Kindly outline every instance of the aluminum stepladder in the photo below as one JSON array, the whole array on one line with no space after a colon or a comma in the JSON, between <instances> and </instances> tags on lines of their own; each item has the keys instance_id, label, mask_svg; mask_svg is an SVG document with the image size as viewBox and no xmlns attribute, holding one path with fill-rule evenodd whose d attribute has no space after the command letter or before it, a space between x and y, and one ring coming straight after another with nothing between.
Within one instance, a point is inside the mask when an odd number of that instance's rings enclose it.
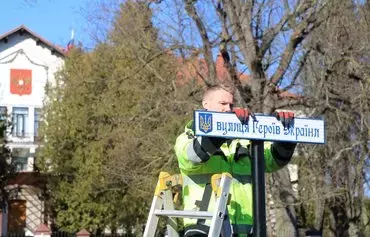
<instances>
[{"instance_id":1,"label":"aluminum stepladder","mask_svg":"<svg viewBox=\"0 0 370 237\"><path fill-rule=\"evenodd\" d=\"M162 216L167 217L167 237L178 237L177 224L176 218L212 219L208 236L213 237L223 236L227 237L232 236L232 231L227 212L227 206L229 198L229 192L232 180L232 176L228 173L216 174L212 176L211 181L213 195L216 195L216 202L214 211L210 212L206 211L179 210L175 210L175 204L181 192L176 192L174 196L172 191L173 187L177 187L182 186L182 180L181 175L172 175L172 176L165 172L160 172L159 179L155 191L154 197L151 206L144 232L143 237L154 237L155 235L159 219Z\"/></svg>"}]
</instances>

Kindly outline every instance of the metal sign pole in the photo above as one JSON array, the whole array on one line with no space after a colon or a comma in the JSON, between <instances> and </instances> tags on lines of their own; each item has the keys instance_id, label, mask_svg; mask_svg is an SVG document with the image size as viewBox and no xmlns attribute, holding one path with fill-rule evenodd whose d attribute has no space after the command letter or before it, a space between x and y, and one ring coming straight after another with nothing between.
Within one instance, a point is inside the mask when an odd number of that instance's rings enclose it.
<instances>
[{"instance_id":1,"label":"metal sign pole","mask_svg":"<svg viewBox=\"0 0 370 237\"><path fill-rule=\"evenodd\" d=\"M265 176L264 171L265 167L264 156L264 141L260 140L252 140L251 143L251 168L252 178L253 200L253 237L266 237L266 220L265 197Z\"/></svg>"}]
</instances>

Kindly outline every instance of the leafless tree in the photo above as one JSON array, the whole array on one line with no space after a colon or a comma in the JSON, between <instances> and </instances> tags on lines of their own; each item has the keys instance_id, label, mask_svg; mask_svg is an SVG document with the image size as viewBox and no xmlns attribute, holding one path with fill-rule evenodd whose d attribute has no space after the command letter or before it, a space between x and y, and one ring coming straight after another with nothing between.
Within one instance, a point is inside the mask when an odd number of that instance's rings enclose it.
<instances>
[{"instance_id":1,"label":"leafless tree","mask_svg":"<svg viewBox=\"0 0 370 237\"><path fill-rule=\"evenodd\" d=\"M299 87L299 77L311 50L302 46L308 36L332 14L329 7L331 1L314 1L262 0L258 1L250 0L243 1L237 0L178 0L173 3L165 1L157 1L162 15L158 16L160 24L166 24L172 26L165 29L179 29L177 37L165 35L164 37L170 43L184 46L180 55L191 56L196 52L195 56L204 58L208 69L207 75L203 78L205 85L211 85L217 82L217 72L214 57L219 53L222 57L230 79L237 89L237 99L240 105L250 108L254 111L269 114L275 110L299 105L312 106L309 100L298 95ZM280 220L284 222L283 229L292 229L291 233L295 233L297 228L294 209L285 206L294 203L289 175L286 169L274 174L272 184L280 186L276 190L274 197L278 203L285 203L277 211ZM249 76L248 83L243 83L240 79L241 72ZM283 96L292 89L296 91L297 96ZM172 14L176 16L171 18L173 22L168 21L167 16Z\"/></svg>"},{"instance_id":2,"label":"leafless tree","mask_svg":"<svg viewBox=\"0 0 370 237\"><path fill-rule=\"evenodd\" d=\"M305 147L302 152L300 182L301 192L300 199L309 199L301 207L306 224L317 230L324 230L324 236L341 236L347 234L351 236L356 236L362 233L366 233L364 220L368 214L364 209L364 186L366 175L365 171L369 163L369 111L370 101L368 97L369 91L369 79L370 72L369 61L370 49L368 43L370 35L369 12L368 4L363 5L344 0L331 3L331 9L337 13L326 22L316 29L305 46L310 48L312 52L308 58L302 77L304 82L305 93L312 98L317 106L311 112L315 115L325 115L327 123L327 145L319 147ZM326 230L325 225L331 227ZM310 214L312 218L307 218Z\"/></svg>"}]
</instances>

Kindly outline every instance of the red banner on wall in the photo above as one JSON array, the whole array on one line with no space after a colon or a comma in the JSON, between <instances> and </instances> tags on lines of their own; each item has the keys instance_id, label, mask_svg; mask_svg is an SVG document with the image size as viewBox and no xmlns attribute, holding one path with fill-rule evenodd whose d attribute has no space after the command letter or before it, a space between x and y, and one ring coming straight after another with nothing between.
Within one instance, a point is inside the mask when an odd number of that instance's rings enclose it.
<instances>
[{"instance_id":1,"label":"red banner on wall","mask_svg":"<svg viewBox=\"0 0 370 237\"><path fill-rule=\"evenodd\" d=\"M11 94L26 95L30 95L32 92L32 70L24 69L10 69L10 90Z\"/></svg>"}]
</instances>

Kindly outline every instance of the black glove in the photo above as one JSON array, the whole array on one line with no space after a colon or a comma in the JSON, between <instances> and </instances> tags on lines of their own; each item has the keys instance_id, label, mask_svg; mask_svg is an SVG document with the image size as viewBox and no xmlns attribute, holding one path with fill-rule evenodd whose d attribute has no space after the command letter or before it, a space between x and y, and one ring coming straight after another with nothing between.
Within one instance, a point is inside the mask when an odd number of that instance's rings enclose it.
<instances>
[{"instance_id":1,"label":"black glove","mask_svg":"<svg viewBox=\"0 0 370 237\"><path fill-rule=\"evenodd\" d=\"M284 129L289 129L294 126L294 113L292 112L277 112L275 111L272 115L276 117L277 119L277 120L281 121L282 125L283 125Z\"/></svg>"},{"instance_id":2,"label":"black glove","mask_svg":"<svg viewBox=\"0 0 370 237\"><path fill-rule=\"evenodd\" d=\"M279 166L285 166L291 159L293 155L297 143L279 142L274 142L271 147L271 151L272 155L276 162Z\"/></svg>"},{"instance_id":3,"label":"black glove","mask_svg":"<svg viewBox=\"0 0 370 237\"><path fill-rule=\"evenodd\" d=\"M248 109L244 108L235 108L231 111L234 112L237 117L243 125L248 124L248 121L250 113Z\"/></svg>"},{"instance_id":4,"label":"black glove","mask_svg":"<svg viewBox=\"0 0 370 237\"><path fill-rule=\"evenodd\" d=\"M241 158L246 156L250 158L251 157L250 150L250 145L249 145L246 147L243 146L239 143L238 142L234 156L234 160L237 161Z\"/></svg>"}]
</instances>

